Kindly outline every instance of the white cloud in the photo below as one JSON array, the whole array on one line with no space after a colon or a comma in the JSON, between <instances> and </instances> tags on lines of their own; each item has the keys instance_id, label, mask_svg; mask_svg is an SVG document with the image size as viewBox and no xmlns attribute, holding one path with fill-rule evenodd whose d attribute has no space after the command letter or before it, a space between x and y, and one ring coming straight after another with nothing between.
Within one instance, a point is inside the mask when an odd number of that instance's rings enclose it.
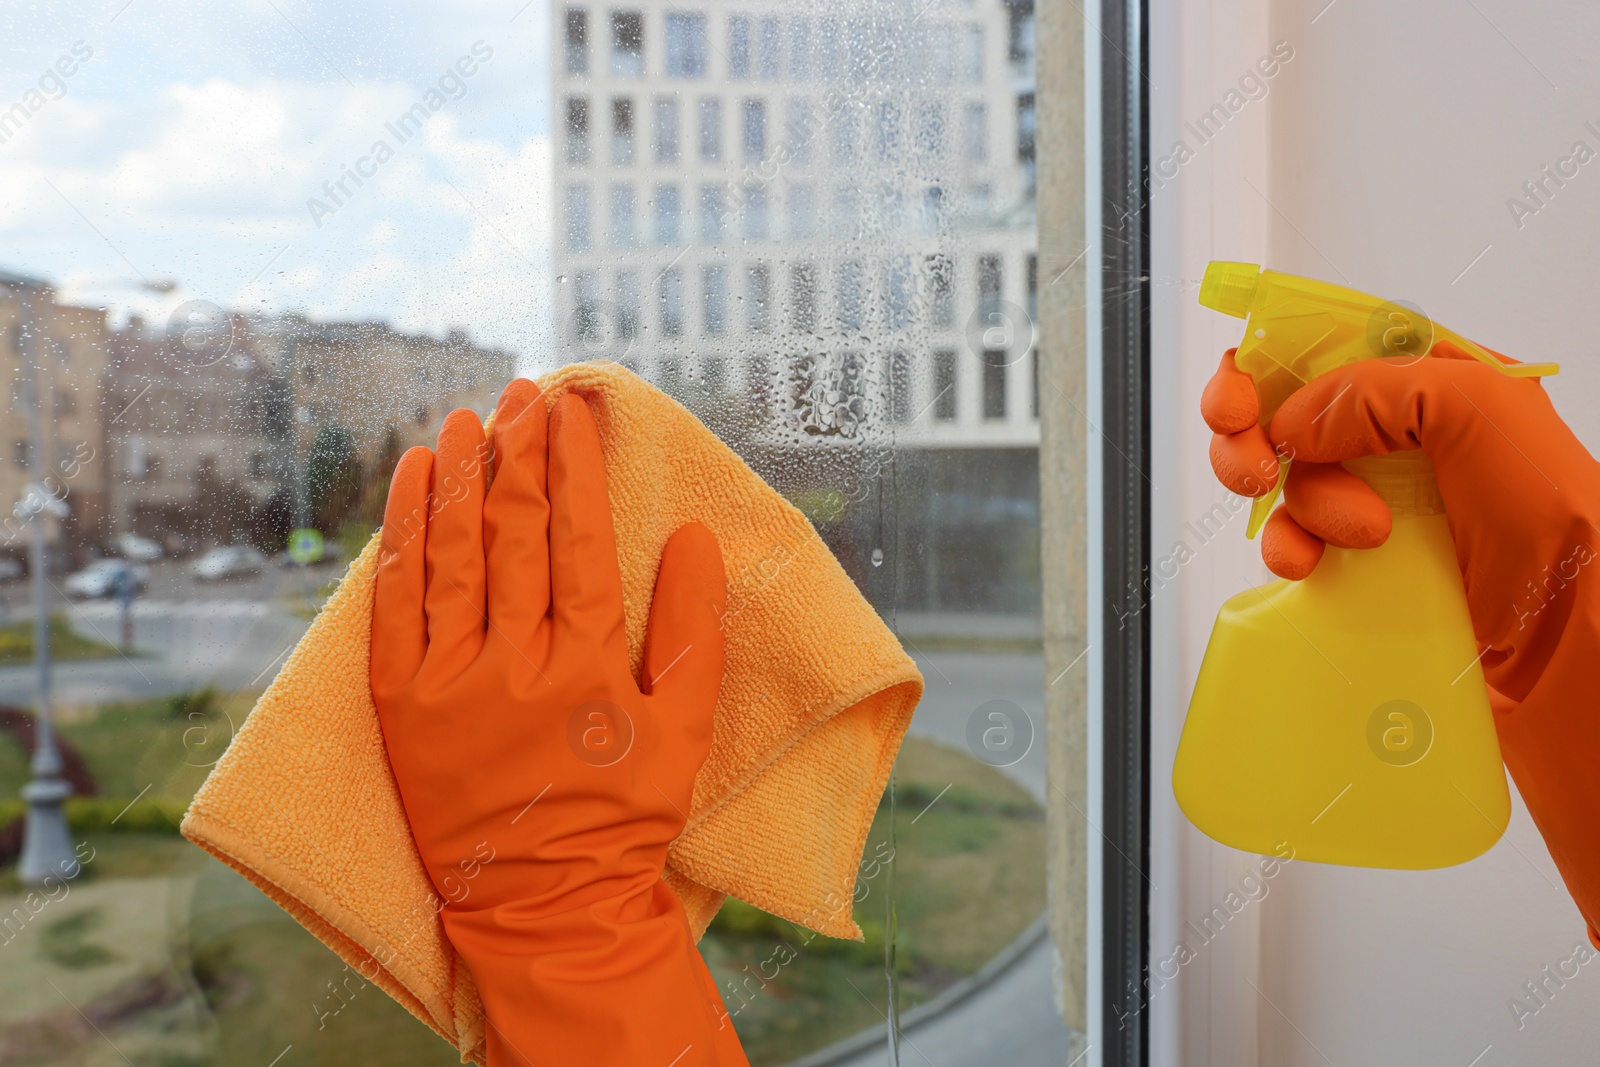
<instances>
[{"instance_id":1,"label":"white cloud","mask_svg":"<svg viewBox=\"0 0 1600 1067\"><path fill-rule=\"evenodd\" d=\"M154 323L184 299L205 299L257 313L299 309L316 317L387 319L402 328L435 332L462 325L482 340L522 350L543 346L548 329L550 161L544 52L549 8L535 4L508 28L505 4L486 0L463 9L367 12L285 6L287 13L357 82L353 87L328 71L270 8L254 3L236 12L190 4L181 21L193 31L184 49L174 49L156 8L97 51L82 77L0 150L0 266L55 278L70 298L134 308ZM479 38L495 48L462 99L450 101L430 118L424 133L400 145L384 126L414 103ZM380 140L389 141L395 155L316 226L307 205ZM138 279L177 278L181 289L166 297L136 291Z\"/></svg>"}]
</instances>

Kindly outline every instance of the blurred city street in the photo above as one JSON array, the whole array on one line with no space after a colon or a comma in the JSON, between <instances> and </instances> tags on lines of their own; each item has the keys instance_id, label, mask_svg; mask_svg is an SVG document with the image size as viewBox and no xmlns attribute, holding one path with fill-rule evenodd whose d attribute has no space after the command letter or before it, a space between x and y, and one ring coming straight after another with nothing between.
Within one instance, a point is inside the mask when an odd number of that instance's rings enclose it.
<instances>
[{"instance_id":1,"label":"blurred city street","mask_svg":"<svg viewBox=\"0 0 1600 1067\"><path fill-rule=\"evenodd\" d=\"M343 564L291 569L274 565L253 576L219 582L199 582L189 574L185 561L161 561L153 565L148 591L132 602L133 650L129 655L58 663L53 668L53 699L59 705L75 705L150 698L211 686L222 690L263 689L309 624L323 587L343 573ZM81 601L57 598L53 608L80 635L115 647L121 644L120 608L115 600ZM0 703L32 707L37 678L31 664L0 667ZM24 583L11 583L0 595L6 609L6 623L32 618Z\"/></svg>"}]
</instances>

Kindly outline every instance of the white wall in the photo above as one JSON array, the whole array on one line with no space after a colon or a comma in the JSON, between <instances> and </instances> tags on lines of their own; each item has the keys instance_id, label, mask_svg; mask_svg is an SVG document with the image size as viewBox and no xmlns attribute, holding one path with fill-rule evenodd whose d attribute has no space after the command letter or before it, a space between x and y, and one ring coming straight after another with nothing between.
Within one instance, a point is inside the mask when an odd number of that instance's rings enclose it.
<instances>
[{"instance_id":1,"label":"white wall","mask_svg":"<svg viewBox=\"0 0 1600 1067\"><path fill-rule=\"evenodd\" d=\"M1221 349L1237 339L1237 325L1195 306L1195 283L1208 258L1250 259L1414 302L1450 327L1522 359L1559 359L1564 373L1547 384L1559 410L1592 447L1600 447L1600 357L1593 352L1591 316L1600 269L1600 158L1587 165L1519 228L1506 201L1581 140L1600 153L1600 81L1600 10L1590 5L1513 5L1505 0L1402 4L1364 0L1166 3L1153 18L1157 158L1174 122L1199 113L1269 41L1287 40L1295 51L1262 106L1251 102L1155 202L1157 557L1183 523L1221 497L1210 482L1196 398ZM1297 1067L1301 1064L1490 1066L1600 1062L1600 962L1589 964L1520 1029L1507 1003L1545 968L1570 955L1585 929L1521 804L1504 841L1478 861L1436 873L1383 872L1294 864L1272 881L1269 895L1182 972L1169 1005L1152 1011L1160 1033L1154 1063ZM1216 605L1262 573L1249 545L1231 533L1202 550L1157 601L1156 732L1157 958L1175 926L1205 910L1249 859L1198 838L1172 804L1167 778L1177 731Z\"/></svg>"}]
</instances>

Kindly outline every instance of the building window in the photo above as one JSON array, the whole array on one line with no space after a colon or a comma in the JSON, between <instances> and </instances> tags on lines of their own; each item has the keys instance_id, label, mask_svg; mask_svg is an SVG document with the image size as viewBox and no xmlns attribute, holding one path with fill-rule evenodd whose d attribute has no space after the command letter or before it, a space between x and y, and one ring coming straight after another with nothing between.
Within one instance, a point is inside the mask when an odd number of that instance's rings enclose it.
<instances>
[{"instance_id":1,"label":"building window","mask_svg":"<svg viewBox=\"0 0 1600 1067\"><path fill-rule=\"evenodd\" d=\"M586 250L590 247L591 235L590 196L589 187L582 185L568 186L566 198L567 243L569 249L576 251Z\"/></svg>"},{"instance_id":2,"label":"building window","mask_svg":"<svg viewBox=\"0 0 1600 1067\"><path fill-rule=\"evenodd\" d=\"M963 109L963 153L967 162L981 164L987 162L986 106L981 102L968 102Z\"/></svg>"},{"instance_id":3,"label":"building window","mask_svg":"<svg viewBox=\"0 0 1600 1067\"><path fill-rule=\"evenodd\" d=\"M726 366L723 360L716 358L707 358L702 363L702 379L705 387L709 392L720 393L724 391L726 375Z\"/></svg>"},{"instance_id":4,"label":"building window","mask_svg":"<svg viewBox=\"0 0 1600 1067\"><path fill-rule=\"evenodd\" d=\"M247 475L249 479L258 481L266 478L270 472L266 454L258 451L249 454L247 462Z\"/></svg>"},{"instance_id":5,"label":"building window","mask_svg":"<svg viewBox=\"0 0 1600 1067\"><path fill-rule=\"evenodd\" d=\"M699 100L698 104L699 136L698 141L701 162L721 162L722 126L722 112L720 98L707 97Z\"/></svg>"},{"instance_id":6,"label":"building window","mask_svg":"<svg viewBox=\"0 0 1600 1067\"><path fill-rule=\"evenodd\" d=\"M842 329L858 331L865 327L866 291L863 265L858 261L846 261L838 266L838 322Z\"/></svg>"},{"instance_id":7,"label":"building window","mask_svg":"<svg viewBox=\"0 0 1600 1067\"><path fill-rule=\"evenodd\" d=\"M1029 0L1006 0L1008 19L1008 60L1016 74L1030 77L1033 72L1036 38L1033 3Z\"/></svg>"},{"instance_id":8,"label":"building window","mask_svg":"<svg viewBox=\"0 0 1600 1067\"><path fill-rule=\"evenodd\" d=\"M704 333L708 335L720 335L725 331L727 308L727 267L720 265L707 265L702 270L703 289Z\"/></svg>"},{"instance_id":9,"label":"building window","mask_svg":"<svg viewBox=\"0 0 1600 1067\"><path fill-rule=\"evenodd\" d=\"M701 78L707 74L707 19L703 13L669 13L666 17L666 69L668 77L681 78Z\"/></svg>"},{"instance_id":10,"label":"building window","mask_svg":"<svg viewBox=\"0 0 1600 1067\"><path fill-rule=\"evenodd\" d=\"M766 107L763 100L743 100L742 107L742 143L744 163L759 163L766 158L766 140L767 134Z\"/></svg>"},{"instance_id":11,"label":"building window","mask_svg":"<svg viewBox=\"0 0 1600 1067\"><path fill-rule=\"evenodd\" d=\"M15 439L14 444L13 456L15 466L24 469L29 469L31 461L31 454L28 441L24 439Z\"/></svg>"},{"instance_id":12,"label":"building window","mask_svg":"<svg viewBox=\"0 0 1600 1067\"><path fill-rule=\"evenodd\" d=\"M1026 187L1030 193L1035 187L1036 127L1035 97L1032 92L1020 94L1017 99L1017 158L1024 168Z\"/></svg>"},{"instance_id":13,"label":"building window","mask_svg":"<svg viewBox=\"0 0 1600 1067\"><path fill-rule=\"evenodd\" d=\"M954 324L954 306L953 261L945 255L933 255L926 258L925 264L930 322L936 327L949 328Z\"/></svg>"},{"instance_id":14,"label":"building window","mask_svg":"<svg viewBox=\"0 0 1600 1067\"><path fill-rule=\"evenodd\" d=\"M803 97L789 99L787 106L786 133L788 155L791 161L797 164L810 164L812 157L812 145L815 135L815 130L811 101Z\"/></svg>"},{"instance_id":15,"label":"building window","mask_svg":"<svg viewBox=\"0 0 1600 1067\"><path fill-rule=\"evenodd\" d=\"M640 325L640 284L638 272L633 270L618 271L616 282L617 312L616 330L618 338L622 340L632 340L638 336Z\"/></svg>"},{"instance_id":16,"label":"building window","mask_svg":"<svg viewBox=\"0 0 1600 1067\"><path fill-rule=\"evenodd\" d=\"M681 205L679 188L675 185L666 184L657 186L655 199L656 215L656 238L658 245L671 246L679 244L681 239L680 228Z\"/></svg>"},{"instance_id":17,"label":"building window","mask_svg":"<svg viewBox=\"0 0 1600 1067\"><path fill-rule=\"evenodd\" d=\"M749 18L741 15L729 16L727 25L728 33L728 72L731 79L746 80L750 77L751 57L751 27Z\"/></svg>"},{"instance_id":18,"label":"building window","mask_svg":"<svg viewBox=\"0 0 1600 1067\"><path fill-rule=\"evenodd\" d=\"M771 284L770 269L764 264L757 264L750 267L747 272L747 287L746 302L749 332L762 332L768 330L770 323L770 308Z\"/></svg>"},{"instance_id":19,"label":"building window","mask_svg":"<svg viewBox=\"0 0 1600 1067\"><path fill-rule=\"evenodd\" d=\"M588 58L588 20L587 11L580 9L567 9L565 13L565 65L567 74L575 76L587 75L589 69Z\"/></svg>"},{"instance_id":20,"label":"building window","mask_svg":"<svg viewBox=\"0 0 1600 1067\"><path fill-rule=\"evenodd\" d=\"M861 192L854 183L837 185L834 190L834 209L832 219L832 231L847 239L858 236L861 228L862 214Z\"/></svg>"},{"instance_id":21,"label":"building window","mask_svg":"<svg viewBox=\"0 0 1600 1067\"><path fill-rule=\"evenodd\" d=\"M781 57L781 24L777 18L761 18L758 31L757 69L758 75L763 81L774 81L780 77Z\"/></svg>"},{"instance_id":22,"label":"building window","mask_svg":"<svg viewBox=\"0 0 1600 1067\"><path fill-rule=\"evenodd\" d=\"M700 240L706 244L714 244L720 242L724 236L725 198L725 187L719 184L705 184L700 188Z\"/></svg>"},{"instance_id":23,"label":"building window","mask_svg":"<svg viewBox=\"0 0 1600 1067\"><path fill-rule=\"evenodd\" d=\"M573 324L573 339L578 342L593 342L599 339L602 329L600 315L597 277L593 271L581 271L575 275L575 300Z\"/></svg>"},{"instance_id":24,"label":"building window","mask_svg":"<svg viewBox=\"0 0 1600 1067\"><path fill-rule=\"evenodd\" d=\"M900 159L903 149L903 115L901 106L893 101L880 101L877 113L877 158L881 161L890 162Z\"/></svg>"},{"instance_id":25,"label":"building window","mask_svg":"<svg viewBox=\"0 0 1600 1067\"><path fill-rule=\"evenodd\" d=\"M835 103L829 116L831 159L836 162L848 162L854 158L857 139L857 106L849 100L842 100Z\"/></svg>"},{"instance_id":26,"label":"building window","mask_svg":"<svg viewBox=\"0 0 1600 1067\"><path fill-rule=\"evenodd\" d=\"M981 327L986 330L997 325L1003 325L999 321L1003 281L1003 270L1001 257L997 255L987 255L979 257L977 273L977 307Z\"/></svg>"},{"instance_id":27,"label":"building window","mask_svg":"<svg viewBox=\"0 0 1600 1067\"><path fill-rule=\"evenodd\" d=\"M942 421L954 421L957 416L957 352L953 349L938 349L933 354L933 378L934 398L931 405L935 419Z\"/></svg>"},{"instance_id":28,"label":"building window","mask_svg":"<svg viewBox=\"0 0 1600 1067\"><path fill-rule=\"evenodd\" d=\"M931 185L925 188L922 209L923 227L929 232L936 232L941 228L943 221L943 191L941 186Z\"/></svg>"},{"instance_id":29,"label":"building window","mask_svg":"<svg viewBox=\"0 0 1600 1067\"><path fill-rule=\"evenodd\" d=\"M968 84L982 84L984 69L983 55L984 43L984 31L982 26L977 24L968 24L964 29L962 40L961 67L962 78Z\"/></svg>"},{"instance_id":30,"label":"building window","mask_svg":"<svg viewBox=\"0 0 1600 1067\"><path fill-rule=\"evenodd\" d=\"M1027 312L1031 324L1037 322L1038 312L1038 256L1034 253L1029 253L1026 258L1026 288Z\"/></svg>"},{"instance_id":31,"label":"building window","mask_svg":"<svg viewBox=\"0 0 1600 1067\"><path fill-rule=\"evenodd\" d=\"M611 17L612 35L612 73L617 76L633 78L642 76L644 69L643 40L643 17L641 12L620 12L613 12Z\"/></svg>"},{"instance_id":32,"label":"building window","mask_svg":"<svg viewBox=\"0 0 1600 1067\"><path fill-rule=\"evenodd\" d=\"M1039 416L1039 403L1041 364L1041 351L1036 347L1028 356L1031 373L1031 394L1030 413L1032 418L1037 420Z\"/></svg>"},{"instance_id":33,"label":"building window","mask_svg":"<svg viewBox=\"0 0 1600 1067\"><path fill-rule=\"evenodd\" d=\"M676 163L679 159L680 124L678 102L675 97L658 97L654 103L654 132L656 161L660 163Z\"/></svg>"},{"instance_id":34,"label":"building window","mask_svg":"<svg viewBox=\"0 0 1600 1067\"><path fill-rule=\"evenodd\" d=\"M811 26L808 21L801 19L792 21L789 28L789 72L791 82L804 82L809 80L811 75Z\"/></svg>"},{"instance_id":35,"label":"building window","mask_svg":"<svg viewBox=\"0 0 1600 1067\"><path fill-rule=\"evenodd\" d=\"M824 82L837 80L841 66L842 41L840 27L836 20L825 18L820 21L817 29L816 40L815 71L818 80Z\"/></svg>"},{"instance_id":36,"label":"building window","mask_svg":"<svg viewBox=\"0 0 1600 1067\"><path fill-rule=\"evenodd\" d=\"M662 334L669 337L680 337L684 330L684 289L682 269L678 267L669 267L661 273L659 284L660 313Z\"/></svg>"},{"instance_id":37,"label":"building window","mask_svg":"<svg viewBox=\"0 0 1600 1067\"><path fill-rule=\"evenodd\" d=\"M796 238L810 237L818 231L818 214L815 186L803 183L794 183L787 186L787 198L789 217L789 236Z\"/></svg>"},{"instance_id":38,"label":"building window","mask_svg":"<svg viewBox=\"0 0 1600 1067\"><path fill-rule=\"evenodd\" d=\"M1006 415L1006 365L1007 353L1001 350L985 350L982 354L983 384L983 417L989 420L1003 420Z\"/></svg>"},{"instance_id":39,"label":"building window","mask_svg":"<svg viewBox=\"0 0 1600 1067\"><path fill-rule=\"evenodd\" d=\"M913 297L913 277L910 257L898 256L891 260L888 267L886 280L887 300L887 325L892 330L905 330L912 322Z\"/></svg>"},{"instance_id":40,"label":"building window","mask_svg":"<svg viewBox=\"0 0 1600 1067\"><path fill-rule=\"evenodd\" d=\"M769 236L768 213L768 195L766 186L759 185L746 190L744 210L745 238L752 241L766 240Z\"/></svg>"},{"instance_id":41,"label":"building window","mask_svg":"<svg viewBox=\"0 0 1600 1067\"><path fill-rule=\"evenodd\" d=\"M566 160L572 164L583 164L588 162L590 157L589 124L589 103L586 97L573 97L566 100Z\"/></svg>"},{"instance_id":42,"label":"building window","mask_svg":"<svg viewBox=\"0 0 1600 1067\"><path fill-rule=\"evenodd\" d=\"M944 118L942 106L937 103L927 101L918 107L915 150L924 161L930 163L942 160L945 153Z\"/></svg>"},{"instance_id":43,"label":"building window","mask_svg":"<svg viewBox=\"0 0 1600 1067\"><path fill-rule=\"evenodd\" d=\"M612 187L611 196L612 244L621 247L628 247L637 243L637 225L635 191L632 185L618 184Z\"/></svg>"},{"instance_id":44,"label":"building window","mask_svg":"<svg viewBox=\"0 0 1600 1067\"><path fill-rule=\"evenodd\" d=\"M633 101L628 98L621 97L612 99L612 162L621 165L632 164L634 157L634 122Z\"/></svg>"},{"instance_id":45,"label":"building window","mask_svg":"<svg viewBox=\"0 0 1600 1067\"><path fill-rule=\"evenodd\" d=\"M913 417L912 404L913 377L910 354L902 349L891 352L889 358L887 383L890 395L890 415L894 422L901 424L909 423Z\"/></svg>"},{"instance_id":46,"label":"building window","mask_svg":"<svg viewBox=\"0 0 1600 1067\"><path fill-rule=\"evenodd\" d=\"M790 274L790 305L792 325L797 332L814 333L816 325L817 287L815 266L807 262L792 266Z\"/></svg>"}]
</instances>

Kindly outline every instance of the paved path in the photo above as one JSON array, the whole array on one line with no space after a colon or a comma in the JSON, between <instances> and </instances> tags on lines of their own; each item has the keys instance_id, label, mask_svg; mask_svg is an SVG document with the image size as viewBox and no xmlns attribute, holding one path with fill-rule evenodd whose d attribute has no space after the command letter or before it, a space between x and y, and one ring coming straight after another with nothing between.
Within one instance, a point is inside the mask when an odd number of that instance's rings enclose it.
<instances>
[{"instance_id":1,"label":"paved path","mask_svg":"<svg viewBox=\"0 0 1600 1067\"><path fill-rule=\"evenodd\" d=\"M1067 1067L1082 1048L1056 1011L1053 972L1055 957L1049 938L1044 938L994 981L939 1016L921 1023L902 1035L898 1064L906 1067ZM966 750L968 721L975 709L991 700L1007 700L1022 709L1034 729L1030 751L1005 771L1043 802L1046 788L1043 742L1043 664L1038 654L937 653L916 656L927 683L924 699L913 719L910 733ZM878 1067L890 1063L886 1047L880 1046L836 1062L837 1067Z\"/></svg>"}]
</instances>

